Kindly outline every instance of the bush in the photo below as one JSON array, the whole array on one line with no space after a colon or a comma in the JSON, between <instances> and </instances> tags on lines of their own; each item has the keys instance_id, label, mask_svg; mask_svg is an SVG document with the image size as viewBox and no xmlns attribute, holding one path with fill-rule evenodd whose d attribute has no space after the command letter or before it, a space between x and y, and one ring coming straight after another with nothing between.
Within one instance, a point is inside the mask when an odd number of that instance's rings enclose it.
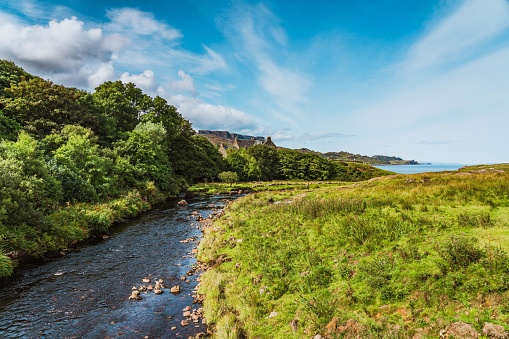
<instances>
[{"instance_id":1,"label":"bush","mask_svg":"<svg viewBox=\"0 0 509 339\"><path fill-rule=\"evenodd\" d=\"M463 268L467 267L471 264L478 262L485 255L484 251L476 247L477 239L472 237L468 237L463 235L451 235L449 239L442 247L439 251L440 256L448 263L450 268L462 267Z\"/></svg>"},{"instance_id":2,"label":"bush","mask_svg":"<svg viewBox=\"0 0 509 339\"><path fill-rule=\"evenodd\" d=\"M2 254L0 254L0 278L2 277L6 277L12 274L13 268L13 266L11 260L6 256Z\"/></svg>"},{"instance_id":3,"label":"bush","mask_svg":"<svg viewBox=\"0 0 509 339\"><path fill-rule=\"evenodd\" d=\"M238 174L236 172L226 171L225 172L221 172L218 176L221 181L227 183L229 183L231 187L231 185L239 180Z\"/></svg>"}]
</instances>

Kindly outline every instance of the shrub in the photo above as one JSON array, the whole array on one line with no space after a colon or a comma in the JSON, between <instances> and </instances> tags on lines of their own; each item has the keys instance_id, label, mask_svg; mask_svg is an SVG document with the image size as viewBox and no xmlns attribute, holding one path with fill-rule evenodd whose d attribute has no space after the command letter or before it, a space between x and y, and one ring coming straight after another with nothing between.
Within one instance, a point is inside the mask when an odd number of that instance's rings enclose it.
<instances>
[{"instance_id":1,"label":"shrub","mask_svg":"<svg viewBox=\"0 0 509 339\"><path fill-rule=\"evenodd\" d=\"M463 235L451 235L448 241L442 245L442 247L439 251L440 256L448 263L450 268L462 267L465 268L471 264L479 261L485 255L484 251L476 247L477 239L472 237L468 237Z\"/></svg>"},{"instance_id":2,"label":"shrub","mask_svg":"<svg viewBox=\"0 0 509 339\"><path fill-rule=\"evenodd\" d=\"M221 181L227 183L229 183L231 187L231 185L239 180L238 174L236 172L226 171L225 172L221 172L218 176Z\"/></svg>"},{"instance_id":3,"label":"shrub","mask_svg":"<svg viewBox=\"0 0 509 339\"><path fill-rule=\"evenodd\" d=\"M0 278L2 277L6 277L12 274L13 268L13 266L11 260L6 256L2 254L0 254Z\"/></svg>"}]
</instances>

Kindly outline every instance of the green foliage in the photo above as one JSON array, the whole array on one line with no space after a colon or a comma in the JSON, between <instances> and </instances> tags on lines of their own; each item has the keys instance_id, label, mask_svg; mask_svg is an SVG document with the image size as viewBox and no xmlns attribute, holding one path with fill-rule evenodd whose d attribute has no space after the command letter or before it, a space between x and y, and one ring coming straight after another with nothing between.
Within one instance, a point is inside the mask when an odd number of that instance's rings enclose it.
<instances>
[{"instance_id":1,"label":"green foliage","mask_svg":"<svg viewBox=\"0 0 509 339\"><path fill-rule=\"evenodd\" d=\"M0 278L9 276L13 271L13 266L11 260L6 256L1 253L0 254Z\"/></svg>"},{"instance_id":2,"label":"green foliage","mask_svg":"<svg viewBox=\"0 0 509 339\"><path fill-rule=\"evenodd\" d=\"M230 170L237 173L240 181L256 180L260 180L262 174L259 166L255 158L249 154L246 149L238 149L240 150L229 149L227 152L228 154L226 158L227 165Z\"/></svg>"},{"instance_id":3,"label":"green foliage","mask_svg":"<svg viewBox=\"0 0 509 339\"><path fill-rule=\"evenodd\" d=\"M109 81L102 84L97 87L92 95L94 100L102 109L107 116L112 119L114 127L114 134L113 139L124 138L127 132L132 131L138 123L141 116L144 112L148 111L151 104L151 98L144 93L132 83L124 84L120 80L113 82Z\"/></svg>"},{"instance_id":4,"label":"green foliage","mask_svg":"<svg viewBox=\"0 0 509 339\"><path fill-rule=\"evenodd\" d=\"M283 149L278 151L279 155L279 165L282 178L289 180L297 179L308 180L330 180L335 178L335 168L332 162L318 155L311 153L304 153L292 150Z\"/></svg>"},{"instance_id":5,"label":"green foliage","mask_svg":"<svg viewBox=\"0 0 509 339\"><path fill-rule=\"evenodd\" d=\"M226 171L227 172L220 172L218 176L220 181L228 183L231 185L239 180L238 176L236 172Z\"/></svg>"},{"instance_id":6,"label":"green foliage","mask_svg":"<svg viewBox=\"0 0 509 339\"><path fill-rule=\"evenodd\" d=\"M260 173L258 180L271 180L279 178L279 158L277 150L273 147L266 145L259 144L248 148L247 153L254 158L259 168Z\"/></svg>"},{"instance_id":7,"label":"green foliage","mask_svg":"<svg viewBox=\"0 0 509 339\"><path fill-rule=\"evenodd\" d=\"M256 145L246 149L228 149L226 160L229 170L238 173L240 181L255 180L265 180L265 181L278 179L289 180L328 180L357 181L370 179L374 177L387 175L392 173L368 165L353 163L334 162L314 153L304 153L296 150L284 149L277 150L273 147L265 145Z\"/></svg>"},{"instance_id":8,"label":"green foliage","mask_svg":"<svg viewBox=\"0 0 509 339\"><path fill-rule=\"evenodd\" d=\"M117 190L116 183L116 176L114 170L114 158L104 150L100 148L92 131L80 126L69 125L64 127L58 137L61 144L53 153L53 157L52 161L55 174L60 176L62 183L67 185L63 190L68 192L66 197L70 202L83 201L93 202L109 196L115 195ZM87 200L78 200L83 198Z\"/></svg>"},{"instance_id":9,"label":"green foliage","mask_svg":"<svg viewBox=\"0 0 509 339\"><path fill-rule=\"evenodd\" d=\"M54 209L60 203L62 194L60 183L51 175L48 167L44 161L41 154L37 149L37 141L22 132L16 142L6 141L0 142L0 185L2 189L0 193L0 224L11 229L23 224L41 228L45 224L44 215Z\"/></svg>"},{"instance_id":10,"label":"green foliage","mask_svg":"<svg viewBox=\"0 0 509 339\"><path fill-rule=\"evenodd\" d=\"M95 130L99 130L101 125L104 121L99 115L88 93L74 88L67 88L63 86L54 84L50 81L44 80L37 77L11 84L11 86L5 90L9 93L8 97L0 98L0 104L5 115L10 118L16 121L32 134L38 138L42 138L54 131L60 131L64 125L75 124L90 128Z\"/></svg>"},{"instance_id":11,"label":"green foliage","mask_svg":"<svg viewBox=\"0 0 509 339\"><path fill-rule=\"evenodd\" d=\"M24 79L28 79L32 77L20 67L17 66L14 62L6 60L0 60L0 98L10 96L10 92L6 91L11 85L15 85ZM0 106L1 109L1 103Z\"/></svg>"},{"instance_id":12,"label":"green foliage","mask_svg":"<svg viewBox=\"0 0 509 339\"><path fill-rule=\"evenodd\" d=\"M371 178L389 175L393 173L369 165L357 163L349 162L334 161L335 169L335 179L343 181L359 181L371 179Z\"/></svg>"},{"instance_id":13,"label":"green foliage","mask_svg":"<svg viewBox=\"0 0 509 339\"><path fill-rule=\"evenodd\" d=\"M175 185L173 172L168 157L166 139L166 131L162 125L153 123L149 121L147 122L138 124L134 130L128 133L128 139L118 141L115 145L115 151L123 160L117 161L117 170L120 174L120 177L124 179L124 186L129 186L141 188L145 186L147 181L151 181L161 190L164 192L178 193L178 189Z\"/></svg>"},{"instance_id":14,"label":"green foliage","mask_svg":"<svg viewBox=\"0 0 509 339\"><path fill-rule=\"evenodd\" d=\"M15 121L4 115L2 111L0 109L0 140L3 139L11 140L12 141L16 140L17 136L21 128L21 125L20 125Z\"/></svg>"},{"instance_id":15,"label":"green foliage","mask_svg":"<svg viewBox=\"0 0 509 339\"><path fill-rule=\"evenodd\" d=\"M461 235L451 235L446 243L444 243L439 250L440 255L447 263L451 269L464 268L479 261L484 255L484 251L476 247L477 239Z\"/></svg>"}]
</instances>

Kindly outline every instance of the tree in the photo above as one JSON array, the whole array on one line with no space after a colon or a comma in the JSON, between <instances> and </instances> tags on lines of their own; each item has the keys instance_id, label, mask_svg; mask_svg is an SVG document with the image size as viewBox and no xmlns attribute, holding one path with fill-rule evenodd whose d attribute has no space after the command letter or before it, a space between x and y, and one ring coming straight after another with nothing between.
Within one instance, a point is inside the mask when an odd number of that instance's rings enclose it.
<instances>
[{"instance_id":1,"label":"tree","mask_svg":"<svg viewBox=\"0 0 509 339\"><path fill-rule=\"evenodd\" d=\"M237 182L239 178L238 179L238 175L236 172L226 171L225 172L221 172L218 176L221 181L224 182L229 183L231 188L233 183Z\"/></svg>"},{"instance_id":2,"label":"tree","mask_svg":"<svg viewBox=\"0 0 509 339\"><path fill-rule=\"evenodd\" d=\"M276 148L267 145L259 144L251 147L247 149L247 153L253 157L256 161L261 173L261 180L272 180L278 178L279 174L279 157Z\"/></svg>"},{"instance_id":3,"label":"tree","mask_svg":"<svg viewBox=\"0 0 509 339\"><path fill-rule=\"evenodd\" d=\"M115 139L127 137L127 133L133 130L140 121L141 116L150 110L152 105L152 101L150 97L143 93L141 89L137 88L135 84L131 83L125 84L119 80L114 82L110 81L104 83L95 88L95 91L92 95L96 103L101 106L105 114L113 120L114 128L116 132Z\"/></svg>"},{"instance_id":4,"label":"tree","mask_svg":"<svg viewBox=\"0 0 509 339\"><path fill-rule=\"evenodd\" d=\"M165 192L173 194L178 193L178 189L168 156L167 148L166 131L160 123L154 123L149 121L147 122L138 124L134 130L128 133L128 139L118 141L115 145L114 151L120 156L116 166L121 180L126 185L130 185L140 188L144 187L148 181L152 181L160 189Z\"/></svg>"},{"instance_id":5,"label":"tree","mask_svg":"<svg viewBox=\"0 0 509 339\"><path fill-rule=\"evenodd\" d=\"M329 160L315 154L298 152L294 150L278 150L279 158L279 169L281 177L288 180L298 179L307 180L325 180L334 179L336 172L336 166Z\"/></svg>"},{"instance_id":6,"label":"tree","mask_svg":"<svg viewBox=\"0 0 509 339\"><path fill-rule=\"evenodd\" d=\"M10 118L5 116L1 110L0 111L0 139L16 140L18 133L21 129L21 125L17 123L17 122Z\"/></svg>"},{"instance_id":7,"label":"tree","mask_svg":"<svg viewBox=\"0 0 509 339\"><path fill-rule=\"evenodd\" d=\"M23 70L23 68L17 66L14 62L6 60L0 60L0 97L7 97L11 94L5 90L13 84L17 84L22 80L32 78L32 76Z\"/></svg>"},{"instance_id":8,"label":"tree","mask_svg":"<svg viewBox=\"0 0 509 339\"><path fill-rule=\"evenodd\" d=\"M60 204L62 197L62 190L60 184L51 174L49 168L45 162L42 154L38 149L38 142L26 133L21 133L15 142L5 140L0 142L0 188L0 228L5 227L13 231L14 228L27 227L41 230L46 223L45 215L53 210Z\"/></svg>"},{"instance_id":9,"label":"tree","mask_svg":"<svg viewBox=\"0 0 509 339\"><path fill-rule=\"evenodd\" d=\"M65 125L74 124L95 130L100 130L104 124L104 119L94 105L89 93L73 88L67 88L63 86L54 84L50 81L44 80L38 77L34 77L15 83L11 83L11 86L5 90L9 95L8 97L0 98L0 106L6 116L15 121L31 134L41 139L52 132L59 132Z\"/></svg>"},{"instance_id":10,"label":"tree","mask_svg":"<svg viewBox=\"0 0 509 339\"><path fill-rule=\"evenodd\" d=\"M228 149L226 160L228 169L237 173L240 181L255 180L260 180L262 176L262 173L255 158L249 154L246 149Z\"/></svg>"},{"instance_id":11,"label":"tree","mask_svg":"<svg viewBox=\"0 0 509 339\"><path fill-rule=\"evenodd\" d=\"M49 143L51 141L57 148L53 151L52 168L56 176L60 178L64 186L64 192L66 195L66 201L85 201L94 202L104 198L116 195L117 191L117 178L114 169L114 155L101 148L97 143L97 138L91 130L80 126L72 125L66 125L59 134L50 136L44 141Z\"/></svg>"}]
</instances>

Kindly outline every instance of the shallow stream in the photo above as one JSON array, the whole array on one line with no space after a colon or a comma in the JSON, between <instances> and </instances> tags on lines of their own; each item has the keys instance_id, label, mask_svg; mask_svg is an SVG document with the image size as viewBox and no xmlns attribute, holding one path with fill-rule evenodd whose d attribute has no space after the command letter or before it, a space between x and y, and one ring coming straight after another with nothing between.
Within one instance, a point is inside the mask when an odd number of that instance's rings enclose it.
<instances>
[{"instance_id":1,"label":"shallow stream","mask_svg":"<svg viewBox=\"0 0 509 339\"><path fill-rule=\"evenodd\" d=\"M196 221L199 216L205 218L232 198L216 196L190 200L187 207L176 207L174 202L163 206L136 219L116 227L109 238L79 248L60 258L21 269L5 284L0 286L0 338L146 338L185 338L207 330L205 325L201 322L182 326L183 309L188 306L197 309L201 306L193 303L192 291L197 284L197 275L187 277L186 274L196 261L192 252L201 238L200 223ZM143 300L128 300L132 286L140 286L144 277L164 280L163 294L141 293ZM170 293L169 288L178 284L181 289L179 294ZM181 281L182 275L188 278L189 282ZM196 239L185 243L180 241L191 238Z\"/></svg>"}]
</instances>

